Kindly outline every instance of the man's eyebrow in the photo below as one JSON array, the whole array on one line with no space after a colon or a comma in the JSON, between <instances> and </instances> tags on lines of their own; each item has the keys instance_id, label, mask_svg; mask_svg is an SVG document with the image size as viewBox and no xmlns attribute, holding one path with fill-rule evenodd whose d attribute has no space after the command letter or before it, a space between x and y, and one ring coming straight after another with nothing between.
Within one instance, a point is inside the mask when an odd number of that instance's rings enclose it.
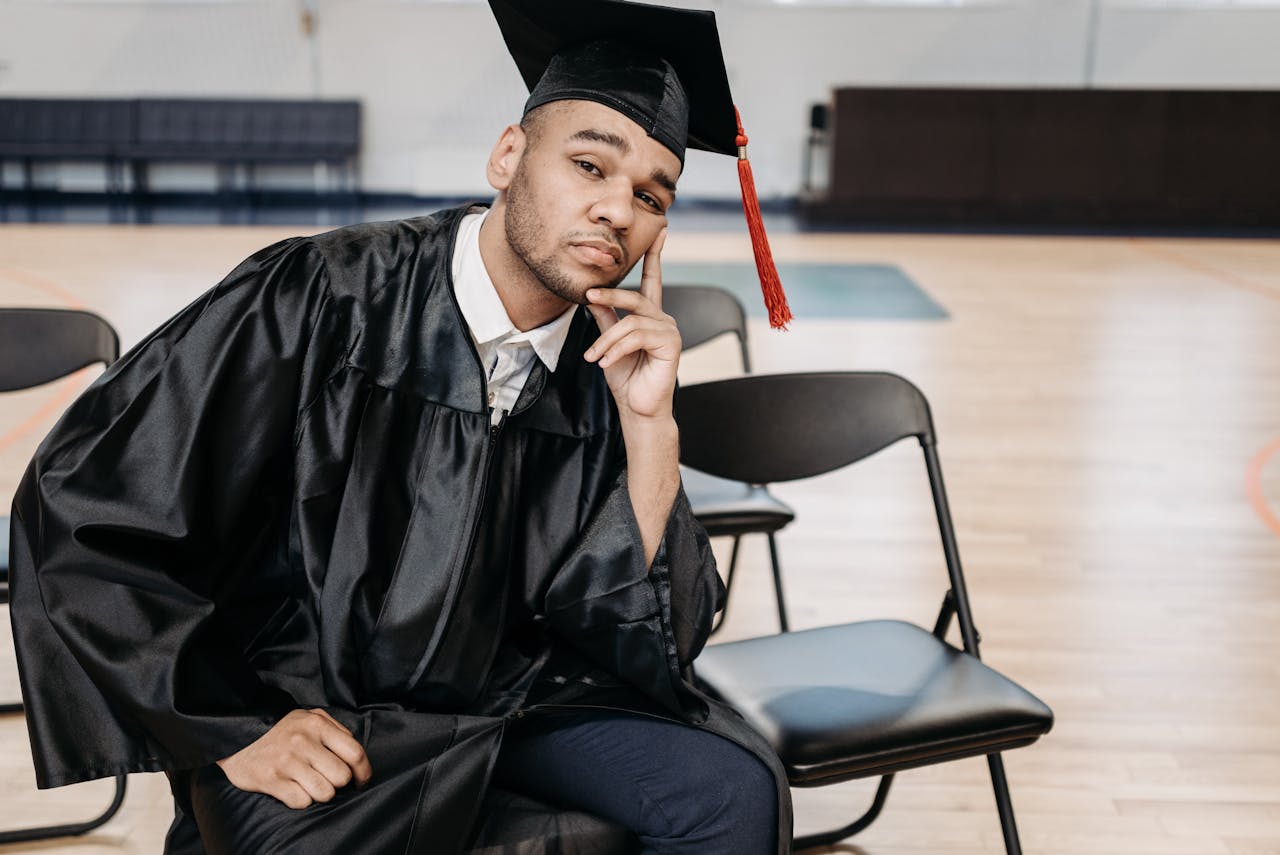
<instances>
[{"instance_id":1,"label":"man's eyebrow","mask_svg":"<svg viewBox=\"0 0 1280 855\"><path fill-rule=\"evenodd\" d=\"M662 168L657 168L651 174L651 180L671 193L673 197L676 195L676 183Z\"/></svg>"},{"instance_id":2,"label":"man's eyebrow","mask_svg":"<svg viewBox=\"0 0 1280 855\"><path fill-rule=\"evenodd\" d=\"M568 139L590 141L603 143L615 148L624 154L629 154L631 150L631 145L626 139L619 135L611 132L590 128L578 131Z\"/></svg>"}]
</instances>

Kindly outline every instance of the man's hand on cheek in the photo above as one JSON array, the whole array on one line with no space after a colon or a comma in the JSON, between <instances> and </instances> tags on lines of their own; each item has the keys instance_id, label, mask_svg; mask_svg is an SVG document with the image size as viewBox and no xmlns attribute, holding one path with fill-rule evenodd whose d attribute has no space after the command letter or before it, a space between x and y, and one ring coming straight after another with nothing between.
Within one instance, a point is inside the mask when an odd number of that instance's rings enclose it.
<instances>
[{"instance_id":1,"label":"man's hand on cheek","mask_svg":"<svg viewBox=\"0 0 1280 855\"><path fill-rule=\"evenodd\" d=\"M585 358L600 365L623 417L653 418L670 416L681 347L681 338L673 318L662 311L662 288L660 256L667 233L665 227L644 256L640 293L617 289L597 288L587 291L588 306L603 334L585 353ZM615 309L623 309L630 313L620 320Z\"/></svg>"},{"instance_id":2,"label":"man's hand on cheek","mask_svg":"<svg viewBox=\"0 0 1280 855\"><path fill-rule=\"evenodd\" d=\"M359 787L371 779L372 771L363 748L349 731L322 709L292 711L279 721L264 735L235 754L217 762L230 782L240 790L270 795L291 808L302 809L316 802L329 802L336 794L336 790L354 781Z\"/></svg>"}]
</instances>

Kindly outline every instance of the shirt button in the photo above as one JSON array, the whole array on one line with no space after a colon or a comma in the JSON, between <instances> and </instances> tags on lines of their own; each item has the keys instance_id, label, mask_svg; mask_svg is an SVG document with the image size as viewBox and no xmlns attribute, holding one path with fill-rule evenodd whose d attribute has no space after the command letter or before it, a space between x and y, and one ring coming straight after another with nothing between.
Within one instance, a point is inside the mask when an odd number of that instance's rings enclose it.
<instances>
[{"instance_id":1,"label":"shirt button","mask_svg":"<svg viewBox=\"0 0 1280 855\"><path fill-rule=\"evenodd\" d=\"M496 398L496 393L492 391L488 392L488 402L491 406L495 402Z\"/></svg>"}]
</instances>

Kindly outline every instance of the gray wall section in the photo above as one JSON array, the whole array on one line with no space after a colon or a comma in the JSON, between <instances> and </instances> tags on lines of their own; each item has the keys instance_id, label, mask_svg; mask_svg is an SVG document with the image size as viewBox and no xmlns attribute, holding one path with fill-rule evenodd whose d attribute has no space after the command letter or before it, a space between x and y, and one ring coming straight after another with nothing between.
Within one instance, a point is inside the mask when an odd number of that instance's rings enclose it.
<instances>
[{"instance_id":1,"label":"gray wall section","mask_svg":"<svg viewBox=\"0 0 1280 855\"><path fill-rule=\"evenodd\" d=\"M485 155L505 124L518 116L523 88L484 2L412 0L0 0L0 95L115 97L145 95L357 98L364 102L363 186L368 190L437 195L489 195L482 172ZM793 196L798 190L809 105L840 85L1029 85L1250 88L1280 88L1280 0L1270 7L1256 3L1101 2L1091 26L1091 0L971 0L964 5L872 2L839 5L811 0L782 5L761 0L709 0L719 17L731 82L752 141L751 155L761 197ZM681 183L682 195L702 198L735 197L738 185L732 160L693 153ZM156 171L155 188L212 186L212 174L188 166ZM100 183L100 171L69 166L52 168L43 179L71 190ZM311 186L311 171L293 169L267 175L264 185ZM307 6L316 11L315 37L307 38L299 21Z\"/></svg>"}]
</instances>

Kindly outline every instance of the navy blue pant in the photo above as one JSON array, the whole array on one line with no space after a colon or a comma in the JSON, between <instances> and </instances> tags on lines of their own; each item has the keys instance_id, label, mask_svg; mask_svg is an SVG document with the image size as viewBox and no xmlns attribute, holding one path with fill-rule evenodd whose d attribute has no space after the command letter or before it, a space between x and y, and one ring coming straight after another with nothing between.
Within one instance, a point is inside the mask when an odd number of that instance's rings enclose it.
<instances>
[{"instance_id":1,"label":"navy blue pant","mask_svg":"<svg viewBox=\"0 0 1280 855\"><path fill-rule=\"evenodd\" d=\"M547 715L521 727L511 728L503 743L495 772L496 784L557 806L587 811L634 831L643 844L644 855L767 855L776 851L777 797L774 779L765 765L745 749L715 734L646 716L591 711L579 713Z\"/></svg>"}]
</instances>

